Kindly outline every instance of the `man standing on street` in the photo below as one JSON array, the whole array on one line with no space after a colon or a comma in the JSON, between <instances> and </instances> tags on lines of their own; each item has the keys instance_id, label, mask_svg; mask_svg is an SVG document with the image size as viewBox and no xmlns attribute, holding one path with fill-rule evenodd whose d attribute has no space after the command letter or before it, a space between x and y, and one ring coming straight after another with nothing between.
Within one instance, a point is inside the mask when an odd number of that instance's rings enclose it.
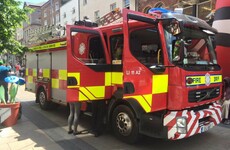
<instances>
[{"instance_id":1,"label":"man standing on street","mask_svg":"<svg viewBox=\"0 0 230 150\"><path fill-rule=\"evenodd\" d=\"M3 61L1 59L0 61L0 86L3 86L5 91L5 100L7 103L8 99L8 83L3 80L8 76L9 70L9 68L3 65Z\"/></svg>"}]
</instances>

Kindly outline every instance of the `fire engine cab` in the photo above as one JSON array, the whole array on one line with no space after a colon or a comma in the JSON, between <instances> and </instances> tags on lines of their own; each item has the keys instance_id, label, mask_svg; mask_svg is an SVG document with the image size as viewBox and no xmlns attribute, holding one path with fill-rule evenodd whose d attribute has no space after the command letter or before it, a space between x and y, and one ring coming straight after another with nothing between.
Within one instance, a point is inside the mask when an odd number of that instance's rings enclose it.
<instances>
[{"instance_id":1,"label":"fire engine cab","mask_svg":"<svg viewBox=\"0 0 230 150\"><path fill-rule=\"evenodd\" d=\"M32 47L33 52L27 53L26 58L26 89L36 93L37 100L43 109L47 109L52 102L65 104L67 102L79 101L84 103L92 101L106 101L107 105L107 122L111 127L115 134L120 140L130 143L137 141L140 134L149 136L174 140L185 138L200 133L204 132L220 123L221 119L221 106L216 102L221 99L222 83L221 69L217 62L216 57L211 38L217 31L201 19L182 14L160 9L152 9L149 14L146 14L126 9L122 10L123 19L121 23L98 27L95 23L79 21L74 25L66 25L66 38L57 40L51 41Z\"/></svg>"}]
</instances>

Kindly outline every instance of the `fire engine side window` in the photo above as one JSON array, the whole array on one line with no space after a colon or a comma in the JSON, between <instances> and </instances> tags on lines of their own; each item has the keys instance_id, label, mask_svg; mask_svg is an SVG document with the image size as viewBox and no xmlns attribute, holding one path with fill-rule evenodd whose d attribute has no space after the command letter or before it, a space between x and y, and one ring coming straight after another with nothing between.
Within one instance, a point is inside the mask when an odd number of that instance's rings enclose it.
<instances>
[{"instance_id":1,"label":"fire engine side window","mask_svg":"<svg viewBox=\"0 0 230 150\"><path fill-rule=\"evenodd\" d=\"M124 42L123 44L123 35L114 35L116 36L112 36L110 39L111 47L110 46L112 57L112 64L122 64L122 60L123 46Z\"/></svg>"},{"instance_id":2,"label":"fire engine side window","mask_svg":"<svg viewBox=\"0 0 230 150\"><path fill-rule=\"evenodd\" d=\"M105 64L106 62L104 51L104 50L101 39L98 35L97 37L94 37L90 38L89 43L89 58L91 61L91 63L101 64Z\"/></svg>"},{"instance_id":3,"label":"fire engine side window","mask_svg":"<svg viewBox=\"0 0 230 150\"><path fill-rule=\"evenodd\" d=\"M130 37L130 47L132 55L139 61L143 64L145 65L162 64L163 62L163 58L162 51L159 34L156 28L146 28L144 29L138 29L131 32Z\"/></svg>"}]
</instances>

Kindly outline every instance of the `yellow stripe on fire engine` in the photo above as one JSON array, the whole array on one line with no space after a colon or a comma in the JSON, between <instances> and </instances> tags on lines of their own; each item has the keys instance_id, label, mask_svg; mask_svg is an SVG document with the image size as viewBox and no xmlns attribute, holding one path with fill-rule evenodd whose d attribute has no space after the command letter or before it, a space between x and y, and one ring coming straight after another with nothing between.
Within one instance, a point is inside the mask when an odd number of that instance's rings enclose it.
<instances>
[{"instance_id":1,"label":"yellow stripe on fire engine","mask_svg":"<svg viewBox=\"0 0 230 150\"><path fill-rule=\"evenodd\" d=\"M37 76L37 69L33 69L32 75L35 76Z\"/></svg>"},{"instance_id":2,"label":"yellow stripe on fire engine","mask_svg":"<svg viewBox=\"0 0 230 150\"><path fill-rule=\"evenodd\" d=\"M67 70L59 70L59 79L62 80L67 80Z\"/></svg>"},{"instance_id":3,"label":"yellow stripe on fire engine","mask_svg":"<svg viewBox=\"0 0 230 150\"><path fill-rule=\"evenodd\" d=\"M193 82L189 84L189 83L186 82L186 85L189 86L197 85L201 85L208 84L205 82L209 82L209 84L217 83L221 83L222 81L222 75L210 75L210 81L206 81L206 77L204 76L188 76L187 75L186 80L189 78L192 78L193 80Z\"/></svg>"},{"instance_id":4,"label":"yellow stripe on fire engine","mask_svg":"<svg viewBox=\"0 0 230 150\"><path fill-rule=\"evenodd\" d=\"M33 83L33 76L28 76L28 81L27 79L28 83Z\"/></svg>"},{"instance_id":5,"label":"yellow stripe on fire engine","mask_svg":"<svg viewBox=\"0 0 230 150\"><path fill-rule=\"evenodd\" d=\"M78 72L79 73L70 72L68 74L67 72L67 77L74 77L77 81L78 85L71 86L67 86L67 88L76 88L80 86L80 73Z\"/></svg>"},{"instance_id":6,"label":"yellow stripe on fire engine","mask_svg":"<svg viewBox=\"0 0 230 150\"><path fill-rule=\"evenodd\" d=\"M56 48L65 47L66 45L66 41L62 41L64 42L60 42L49 44L48 44L37 46L30 48L30 49L34 51L43 50L51 49Z\"/></svg>"},{"instance_id":7,"label":"yellow stripe on fire engine","mask_svg":"<svg viewBox=\"0 0 230 150\"><path fill-rule=\"evenodd\" d=\"M145 95L139 95L131 96L127 96L123 97L126 99L128 98L132 98L136 99L145 111L146 112L150 112L151 111L152 101L152 94L147 94Z\"/></svg>"},{"instance_id":8,"label":"yellow stripe on fire engine","mask_svg":"<svg viewBox=\"0 0 230 150\"><path fill-rule=\"evenodd\" d=\"M56 79L52 78L52 88L54 88L58 89L59 87L59 79Z\"/></svg>"},{"instance_id":9,"label":"yellow stripe on fire engine","mask_svg":"<svg viewBox=\"0 0 230 150\"><path fill-rule=\"evenodd\" d=\"M123 73L121 72L112 72L112 84L123 84Z\"/></svg>"},{"instance_id":10,"label":"yellow stripe on fire engine","mask_svg":"<svg viewBox=\"0 0 230 150\"><path fill-rule=\"evenodd\" d=\"M43 69L43 77L45 78L49 78L50 76L50 69Z\"/></svg>"},{"instance_id":11,"label":"yellow stripe on fire engine","mask_svg":"<svg viewBox=\"0 0 230 150\"><path fill-rule=\"evenodd\" d=\"M106 72L105 75L105 86L111 86L111 72Z\"/></svg>"},{"instance_id":12,"label":"yellow stripe on fire engine","mask_svg":"<svg viewBox=\"0 0 230 150\"><path fill-rule=\"evenodd\" d=\"M29 71L28 70L30 69L26 68L26 72L25 75L28 76L29 75Z\"/></svg>"},{"instance_id":13,"label":"yellow stripe on fire engine","mask_svg":"<svg viewBox=\"0 0 230 150\"><path fill-rule=\"evenodd\" d=\"M123 84L123 73L119 72L106 72L105 75L105 86L111 86L113 84Z\"/></svg>"},{"instance_id":14,"label":"yellow stripe on fire engine","mask_svg":"<svg viewBox=\"0 0 230 150\"><path fill-rule=\"evenodd\" d=\"M92 100L104 99L105 95L105 86L93 86L89 87L80 87L79 90L80 91L79 94L79 101Z\"/></svg>"},{"instance_id":15,"label":"yellow stripe on fire engine","mask_svg":"<svg viewBox=\"0 0 230 150\"><path fill-rule=\"evenodd\" d=\"M152 94L156 94L165 93L168 91L168 75L153 75L152 78Z\"/></svg>"}]
</instances>

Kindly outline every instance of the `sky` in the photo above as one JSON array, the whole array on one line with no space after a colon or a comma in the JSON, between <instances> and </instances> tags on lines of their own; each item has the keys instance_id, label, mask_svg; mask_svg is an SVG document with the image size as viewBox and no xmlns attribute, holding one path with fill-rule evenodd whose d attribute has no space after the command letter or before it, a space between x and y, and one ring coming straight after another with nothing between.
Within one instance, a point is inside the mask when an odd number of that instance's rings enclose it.
<instances>
[{"instance_id":1,"label":"sky","mask_svg":"<svg viewBox=\"0 0 230 150\"><path fill-rule=\"evenodd\" d=\"M23 3L26 2L30 2L36 4L36 3L45 2L49 0L17 0L20 1Z\"/></svg>"}]
</instances>

